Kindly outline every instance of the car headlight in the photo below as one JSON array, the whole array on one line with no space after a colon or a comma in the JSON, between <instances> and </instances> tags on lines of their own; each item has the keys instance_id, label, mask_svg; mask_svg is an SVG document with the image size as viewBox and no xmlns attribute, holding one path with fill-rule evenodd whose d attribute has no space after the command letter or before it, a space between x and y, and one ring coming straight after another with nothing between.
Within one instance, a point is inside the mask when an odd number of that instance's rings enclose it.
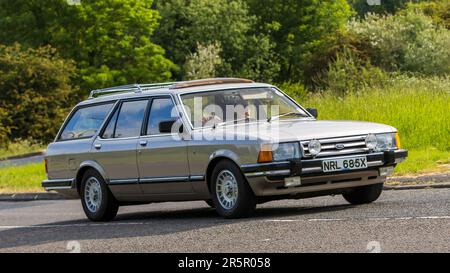
<instances>
[{"instance_id":1,"label":"car headlight","mask_svg":"<svg viewBox=\"0 0 450 273\"><path fill-rule=\"evenodd\" d=\"M274 162L275 161L282 161L290 159L299 158L300 158L300 152L299 143L281 143L273 146L272 154Z\"/></svg>"},{"instance_id":2,"label":"car headlight","mask_svg":"<svg viewBox=\"0 0 450 273\"><path fill-rule=\"evenodd\" d=\"M309 153L313 156L317 156L321 151L321 143L317 140L311 140L308 145L308 149Z\"/></svg>"},{"instance_id":3,"label":"car headlight","mask_svg":"<svg viewBox=\"0 0 450 273\"><path fill-rule=\"evenodd\" d=\"M366 146L371 150L378 151L382 151L395 149L397 148L396 139L396 134L394 133L388 133L384 134L369 134L366 138Z\"/></svg>"}]
</instances>

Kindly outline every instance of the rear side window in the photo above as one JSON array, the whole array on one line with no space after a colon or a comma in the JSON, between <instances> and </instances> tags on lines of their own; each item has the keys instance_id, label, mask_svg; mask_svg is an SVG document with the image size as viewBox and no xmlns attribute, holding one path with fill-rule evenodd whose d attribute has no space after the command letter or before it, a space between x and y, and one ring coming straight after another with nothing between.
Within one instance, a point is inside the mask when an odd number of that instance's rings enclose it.
<instances>
[{"instance_id":1,"label":"rear side window","mask_svg":"<svg viewBox=\"0 0 450 273\"><path fill-rule=\"evenodd\" d=\"M104 120L111 109L114 103L105 104L99 105L80 108L73 114L60 136L59 140L67 140L84 138L88 138L94 136L101 126Z\"/></svg>"},{"instance_id":2,"label":"rear side window","mask_svg":"<svg viewBox=\"0 0 450 273\"><path fill-rule=\"evenodd\" d=\"M135 137L140 135L142 124L144 118L144 114L148 104L148 100L143 100L141 101L132 101L124 102L121 107L119 114L117 118L116 126L114 134L114 138L118 138Z\"/></svg>"}]
</instances>

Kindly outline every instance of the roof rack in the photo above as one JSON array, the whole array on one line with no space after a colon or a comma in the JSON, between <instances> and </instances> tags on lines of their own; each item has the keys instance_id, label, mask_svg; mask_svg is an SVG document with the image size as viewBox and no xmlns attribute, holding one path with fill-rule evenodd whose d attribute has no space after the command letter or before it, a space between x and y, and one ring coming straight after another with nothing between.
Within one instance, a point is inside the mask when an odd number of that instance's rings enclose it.
<instances>
[{"instance_id":1,"label":"roof rack","mask_svg":"<svg viewBox=\"0 0 450 273\"><path fill-rule=\"evenodd\" d=\"M99 95L107 95L115 93L126 93L128 92L141 93L145 91L167 87L174 89L180 89L192 87L212 85L222 84L245 83L254 83L254 81L246 79L236 78L209 78L211 79L194 80L190 81L178 82L156 83L150 84L137 84L127 85L105 88L103 89L93 90L90 92L89 99L92 99Z\"/></svg>"},{"instance_id":2,"label":"roof rack","mask_svg":"<svg viewBox=\"0 0 450 273\"><path fill-rule=\"evenodd\" d=\"M174 89L180 89L199 86L214 85L219 84L223 84L244 83L254 83L254 81L248 79L236 78L212 78L208 79L196 80L176 83L172 86L169 88Z\"/></svg>"},{"instance_id":3,"label":"roof rack","mask_svg":"<svg viewBox=\"0 0 450 273\"><path fill-rule=\"evenodd\" d=\"M89 99L93 98L97 95L106 94L121 93L132 92L137 93L141 93L144 91L146 91L174 85L177 82L167 82L169 83L165 83L143 84L137 84L127 85L112 87L101 89L93 90L90 92Z\"/></svg>"}]
</instances>

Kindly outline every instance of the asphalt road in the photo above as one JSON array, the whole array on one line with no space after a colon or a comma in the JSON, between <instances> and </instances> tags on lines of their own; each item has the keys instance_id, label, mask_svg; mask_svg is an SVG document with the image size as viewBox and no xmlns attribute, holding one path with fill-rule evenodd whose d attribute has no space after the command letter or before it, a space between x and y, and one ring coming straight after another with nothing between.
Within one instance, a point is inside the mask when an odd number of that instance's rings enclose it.
<instances>
[{"instance_id":1,"label":"asphalt road","mask_svg":"<svg viewBox=\"0 0 450 273\"><path fill-rule=\"evenodd\" d=\"M239 220L225 220L217 216L214 210L209 208L202 202L169 203L120 208L116 221L103 224L92 223L86 220L78 200L58 201L0 202L0 252L68 252L72 251L91 252L450 252L450 189L426 189L422 190L385 191L379 201L370 205L356 206L347 205L341 196L272 202L259 206L254 218Z\"/></svg>"}]
</instances>

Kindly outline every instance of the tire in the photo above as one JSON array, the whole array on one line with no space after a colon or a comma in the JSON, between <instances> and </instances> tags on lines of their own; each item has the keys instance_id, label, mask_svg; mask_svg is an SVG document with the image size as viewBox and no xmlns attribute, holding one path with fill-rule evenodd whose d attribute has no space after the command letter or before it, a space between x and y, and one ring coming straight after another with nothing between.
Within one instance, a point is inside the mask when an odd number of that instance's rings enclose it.
<instances>
[{"instance_id":1,"label":"tire","mask_svg":"<svg viewBox=\"0 0 450 273\"><path fill-rule=\"evenodd\" d=\"M211 180L211 189L213 202L218 214L225 218L230 219L247 217L255 211L257 200L252 190L238 167L232 162L227 160L223 160L216 165L212 173Z\"/></svg>"},{"instance_id":2,"label":"tire","mask_svg":"<svg viewBox=\"0 0 450 273\"><path fill-rule=\"evenodd\" d=\"M83 176L81 187L81 201L83 209L88 219L95 222L104 222L113 220L117 214L119 206L118 203L107 186L103 178L97 171L91 169L86 171L86 172Z\"/></svg>"},{"instance_id":3,"label":"tire","mask_svg":"<svg viewBox=\"0 0 450 273\"><path fill-rule=\"evenodd\" d=\"M373 202L377 200L380 196L382 192L384 183L380 183L378 184L370 185L356 188L347 193L343 194L344 199L350 203L351 204L357 205L364 204L368 204Z\"/></svg>"},{"instance_id":4,"label":"tire","mask_svg":"<svg viewBox=\"0 0 450 273\"><path fill-rule=\"evenodd\" d=\"M215 208L215 205L213 201L211 200L205 200L205 202L209 207L214 208Z\"/></svg>"}]
</instances>

